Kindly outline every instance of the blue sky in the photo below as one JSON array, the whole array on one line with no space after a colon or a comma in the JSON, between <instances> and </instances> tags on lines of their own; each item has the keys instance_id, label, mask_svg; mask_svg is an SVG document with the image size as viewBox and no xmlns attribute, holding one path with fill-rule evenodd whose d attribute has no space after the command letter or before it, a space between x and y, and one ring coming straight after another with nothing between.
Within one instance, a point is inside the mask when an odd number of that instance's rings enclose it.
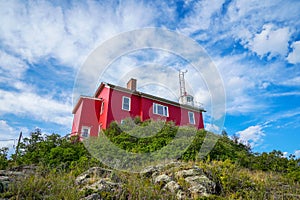
<instances>
[{"instance_id":1,"label":"blue sky","mask_svg":"<svg viewBox=\"0 0 300 200\"><path fill-rule=\"evenodd\" d=\"M71 131L73 99L73 86L80 68L93 50L107 40L124 32L147 27L156 27L165 28L191 38L204 48L219 71L223 81L226 94L226 120L223 128L231 135L235 134L252 145L254 151L271 151L275 149L300 156L300 14L300 1L287 0L259 1L240 0L172 1L142 1L127 0L123 1L36 1L0 1L0 145L11 147L16 140L6 141L1 140L16 139L21 130L25 135L39 126L44 133L57 133L64 135ZM183 60L167 52L144 50L117 59L109 68L115 76L106 76L105 81L123 85L134 67L147 68L144 63L160 64L160 68L153 68L147 80L151 81L151 73L155 79L164 80L165 73L154 73L167 65L175 65L174 60L186 67ZM209 109L209 91L199 82L201 91L194 91L198 101L202 102ZM185 76L191 91L195 81L191 72ZM178 76L174 76L173 92L178 86ZM166 92L161 88L157 88L158 94ZM147 86L139 88L149 93ZM209 118L209 111L206 115L206 122Z\"/></svg>"}]
</instances>

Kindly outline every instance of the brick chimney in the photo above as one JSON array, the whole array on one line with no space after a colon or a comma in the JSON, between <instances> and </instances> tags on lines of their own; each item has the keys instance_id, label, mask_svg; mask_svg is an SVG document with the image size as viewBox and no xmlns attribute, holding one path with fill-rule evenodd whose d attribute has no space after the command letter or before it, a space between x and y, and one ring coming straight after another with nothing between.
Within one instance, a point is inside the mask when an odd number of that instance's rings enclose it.
<instances>
[{"instance_id":1,"label":"brick chimney","mask_svg":"<svg viewBox=\"0 0 300 200\"><path fill-rule=\"evenodd\" d=\"M133 91L136 91L137 81L136 79L132 78L128 81L127 85L127 89L129 89Z\"/></svg>"}]
</instances>

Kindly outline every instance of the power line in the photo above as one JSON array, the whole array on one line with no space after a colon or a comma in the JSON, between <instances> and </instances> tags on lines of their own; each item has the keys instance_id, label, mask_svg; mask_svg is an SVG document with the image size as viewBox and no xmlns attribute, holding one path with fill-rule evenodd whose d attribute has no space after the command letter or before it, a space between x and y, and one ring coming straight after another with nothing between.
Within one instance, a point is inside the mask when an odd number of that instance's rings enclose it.
<instances>
[{"instance_id":1,"label":"power line","mask_svg":"<svg viewBox=\"0 0 300 200\"><path fill-rule=\"evenodd\" d=\"M16 139L0 139L0 141L14 141L18 139Z\"/></svg>"}]
</instances>

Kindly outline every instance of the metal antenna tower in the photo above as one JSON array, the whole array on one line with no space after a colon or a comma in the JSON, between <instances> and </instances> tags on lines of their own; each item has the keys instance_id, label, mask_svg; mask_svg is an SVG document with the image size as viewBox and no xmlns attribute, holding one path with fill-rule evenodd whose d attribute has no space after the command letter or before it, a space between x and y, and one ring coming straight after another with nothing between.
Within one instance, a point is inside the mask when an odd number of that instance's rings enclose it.
<instances>
[{"instance_id":1,"label":"metal antenna tower","mask_svg":"<svg viewBox=\"0 0 300 200\"><path fill-rule=\"evenodd\" d=\"M179 70L179 77L180 91L180 97L186 96L187 95L185 85L184 74L187 73L187 70L183 71Z\"/></svg>"},{"instance_id":2,"label":"metal antenna tower","mask_svg":"<svg viewBox=\"0 0 300 200\"><path fill-rule=\"evenodd\" d=\"M186 91L185 83L184 74L187 73L187 70L181 71L180 69L179 74L180 91L180 95L179 102L180 104L184 104L194 106L194 98L193 96L188 94Z\"/></svg>"}]
</instances>

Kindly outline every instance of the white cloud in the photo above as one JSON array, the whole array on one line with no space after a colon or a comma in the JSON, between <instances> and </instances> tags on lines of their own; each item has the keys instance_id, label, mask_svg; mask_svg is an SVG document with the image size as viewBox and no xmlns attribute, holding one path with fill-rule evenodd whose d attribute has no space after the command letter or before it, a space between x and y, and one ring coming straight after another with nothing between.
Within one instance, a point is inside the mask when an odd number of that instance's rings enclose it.
<instances>
[{"instance_id":1,"label":"white cloud","mask_svg":"<svg viewBox=\"0 0 300 200\"><path fill-rule=\"evenodd\" d=\"M300 77L295 77L288 79L284 80L281 84L287 86L300 86Z\"/></svg>"},{"instance_id":2,"label":"white cloud","mask_svg":"<svg viewBox=\"0 0 300 200\"><path fill-rule=\"evenodd\" d=\"M197 2L193 9L192 13L181 22L181 30L183 33L190 34L200 30L206 30L211 26L212 20L212 16L216 13L220 12L222 5L225 1L226 0L218 0L214 1L206 0L205 1L201 1ZM207 34L200 36L206 38Z\"/></svg>"},{"instance_id":3,"label":"white cloud","mask_svg":"<svg viewBox=\"0 0 300 200\"><path fill-rule=\"evenodd\" d=\"M13 151L13 149L16 144L17 140L19 136L21 130L24 135L24 133L27 134L28 130L27 128L21 127L23 128L18 127L18 129L12 127L4 120L0 120L0 148L5 147L7 147L11 150L8 152L12 153Z\"/></svg>"},{"instance_id":4,"label":"white cloud","mask_svg":"<svg viewBox=\"0 0 300 200\"><path fill-rule=\"evenodd\" d=\"M154 7L138 1L133 0L131 1L124 1L116 3L112 2L97 2L93 1L81 2L70 2L65 5L47 1L29 2L25 3L21 1L0 1L0 7L5 9L0 9L0 40L1 44L0 55L0 83L5 83L0 91L0 116L7 114L11 114L25 118L32 118L38 121L52 122L63 126L70 127L72 118L71 111L72 109L70 101L56 100L57 94L48 94L58 90L48 85L41 85L38 72L45 69L37 69L39 68L46 67L45 71L51 71L54 67L57 71L62 65L77 68L83 63L85 59L92 50L104 41L112 37L121 32L147 26L152 26L155 18L159 16L159 11ZM57 85L66 94L71 94L67 89ZM5 86L12 87L18 91L9 91ZM74 74L68 71L65 77L72 77ZM56 64L49 70L49 66L50 61ZM40 95L37 91L42 91L44 95ZM25 84L26 79L31 80ZM71 95L66 98L70 99Z\"/></svg>"},{"instance_id":5,"label":"white cloud","mask_svg":"<svg viewBox=\"0 0 300 200\"><path fill-rule=\"evenodd\" d=\"M300 150L296 150L294 153L294 155L298 158L300 158Z\"/></svg>"},{"instance_id":6,"label":"white cloud","mask_svg":"<svg viewBox=\"0 0 300 200\"><path fill-rule=\"evenodd\" d=\"M296 41L291 44L291 48L293 49L292 52L290 52L287 58L288 62L294 64L300 63L300 41Z\"/></svg>"},{"instance_id":7,"label":"white cloud","mask_svg":"<svg viewBox=\"0 0 300 200\"><path fill-rule=\"evenodd\" d=\"M39 121L51 122L68 127L71 127L71 122L72 118L71 114L72 108L70 103L66 102L60 102L55 100L50 97L46 96L40 96L34 93L26 92L13 92L2 90L0 90L0 111L1 115L9 113L18 116L32 117Z\"/></svg>"},{"instance_id":8,"label":"white cloud","mask_svg":"<svg viewBox=\"0 0 300 200\"><path fill-rule=\"evenodd\" d=\"M282 151L283 155L283 156L281 157L288 158L289 154L288 152L283 152Z\"/></svg>"},{"instance_id":9,"label":"white cloud","mask_svg":"<svg viewBox=\"0 0 300 200\"><path fill-rule=\"evenodd\" d=\"M28 68L27 64L22 60L21 59L9 54L5 52L0 49L0 74L1 74L0 78L0 82L5 83L11 83L15 81L17 79L21 79L19 78L23 77L24 73Z\"/></svg>"},{"instance_id":10,"label":"white cloud","mask_svg":"<svg viewBox=\"0 0 300 200\"><path fill-rule=\"evenodd\" d=\"M236 133L239 137L239 141L241 142L248 143L253 147L257 146L264 140L262 139L265 134L263 130L264 127L261 125L254 125L256 126L251 126L245 129L246 130L239 131Z\"/></svg>"},{"instance_id":11,"label":"white cloud","mask_svg":"<svg viewBox=\"0 0 300 200\"><path fill-rule=\"evenodd\" d=\"M277 55L286 56L288 51L288 44L290 36L290 32L288 27L281 28L277 28L275 25L271 24L268 24L264 25L261 32L256 34L255 35L247 44L246 46L251 50L257 54L258 56L263 57L267 55L269 59Z\"/></svg>"},{"instance_id":12,"label":"white cloud","mask_svg":"<svg viewBox=\"0 0 300 200\"><path fill-rule=\"evenodd\" d=\"M224 86L226 90L226 112L230 114L237 115L248 113L250 113L259 108L266 107L262 101L257 101L256 96L250 94L254 91L258 89L256 83L260 81L260 76L257 76L259 70L259 66L252 66L245 62L244 61L245 55L237 55L233 56L215 57L214 60L219 69L223 79ZM263 75L264 73L259 75Z\"/></svg>"},{"instance_id":13,"label":"white cloud","mask_svg":"<svg viewBox=\"0 0 300 200\"><path fill-rule=\"evenodd\" d=\"M279 97L290 96L300 96L300 92L282 92L280 93L272 93L267 96L275 97Z\"/></svg>"},{"instance_id":14,"label":"white cloud","mask_svg":"<svg viewBox=\"0 0 300 200\"><path fill-rule=\"evenodd\" d=\"M220 127L216 126L218 125L206 123L205 126L205 130L216 133L219 133L220 131Z\"/></svg>"},{"instance_id":15,"label":"white cloud","mask_svg":"<svg viewBox=\"0 0 300 200\"><path fill-rule=\"evenodd\" d=\"M31 63L37 63L44 59L54 58L63 64L74 67L81 65L87 55L98 45L105 40L123 31L130 30L145 26L151 26L154 19L158 13L154 7L144 5L143 3L134 1L123 1L118 4L108 3L105 4L93 1L83 2L74 2L64 9L47 1L30 2L26 4L22 2L12 1L0 1L0 7L5 8L0 10L0 39L3 45L13 53L18 55Z\"/></svg>"}]
</instances>

